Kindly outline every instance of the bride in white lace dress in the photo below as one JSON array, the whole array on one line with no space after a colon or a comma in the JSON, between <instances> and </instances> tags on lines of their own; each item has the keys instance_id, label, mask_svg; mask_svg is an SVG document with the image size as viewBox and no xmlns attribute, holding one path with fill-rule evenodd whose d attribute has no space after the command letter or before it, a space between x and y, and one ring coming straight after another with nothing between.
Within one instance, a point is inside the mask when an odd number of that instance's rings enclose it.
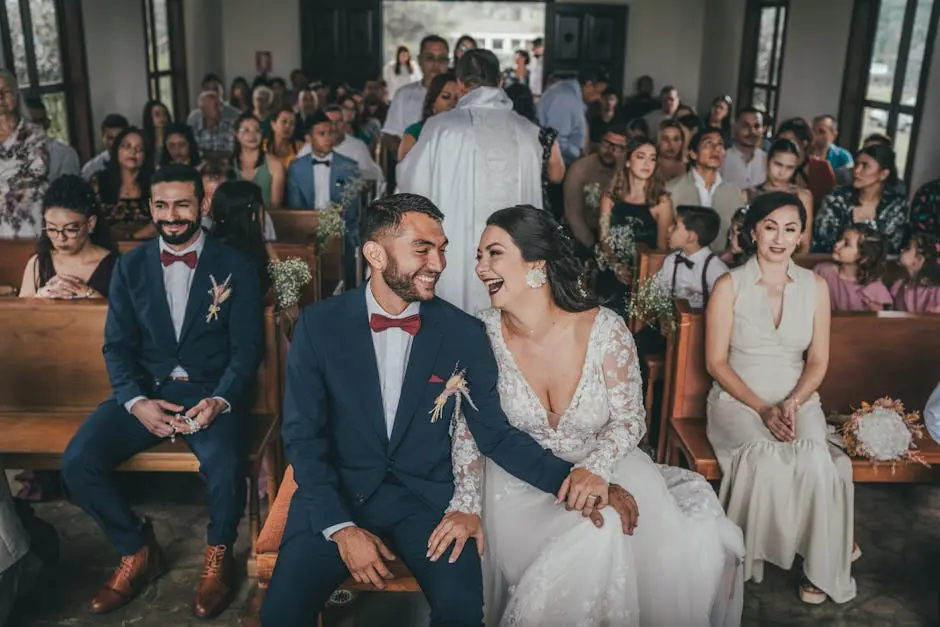
<instances>
[{"instance_id":1,"label":"bride in white lace dress","mask_svg":"<svg viewBox=\"0 0 940 627\"><path fill-rule=\"evenodd\" d=\"M596 306L582 286L580 269L570 252L570 243L547 213L528 207L512 207L492 214L479 246L477 274L486 284L495 308L481 312L499 368L498 386L503 408L513 426L528 433L553 453L625 488L636 500L640 518L633 535L625 535L615 511L603 509L605 524L599 530L590 521L555 504L554 498L515 478L487 459L484 481L479 480L480 465L465 425L457 421L454 442L458 491L483 484L482 507L486 541L484 568L487 625L575 626L724 627L740 625L743 602L741 559L745 553L742 533L725 515L712 488L700 475L676 468L657 466L637 446L646 431L635 345L622 319L609 309Z\"/></svg>"}]
</instances>

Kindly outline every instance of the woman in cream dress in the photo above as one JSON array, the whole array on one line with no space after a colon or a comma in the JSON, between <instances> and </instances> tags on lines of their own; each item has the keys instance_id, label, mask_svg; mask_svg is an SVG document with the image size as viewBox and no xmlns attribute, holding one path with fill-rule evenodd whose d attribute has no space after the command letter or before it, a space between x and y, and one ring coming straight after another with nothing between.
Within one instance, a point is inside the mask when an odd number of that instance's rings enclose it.
<instances>
[{"instance_id":1,"label":"woman in cream dress","mask_svg":"<svg viewBox=\"0 0 940 627\"><path fill-rule=\"evenodd\" d=\"M803 557L804 580L799 595L807 603L823 603L827 596L840 604L855 598L857 588L850 572L853 550L854 490L850 459L841 451L827 444L825 420L817 389L826 374L829 354L830 303L826 284L810 271L797 266L791 259L806 227L806 211L797 196L784 192L772 192L756 198L748 210L742 230L753 254L747 262L718 280L706 314L706 364L715 382L708 399L707 432L723 473L720 497L729 517L743 529L746 543L745 578L761 582L766 561L788 570L798 554Z\"/></svg>"}]
</instances>

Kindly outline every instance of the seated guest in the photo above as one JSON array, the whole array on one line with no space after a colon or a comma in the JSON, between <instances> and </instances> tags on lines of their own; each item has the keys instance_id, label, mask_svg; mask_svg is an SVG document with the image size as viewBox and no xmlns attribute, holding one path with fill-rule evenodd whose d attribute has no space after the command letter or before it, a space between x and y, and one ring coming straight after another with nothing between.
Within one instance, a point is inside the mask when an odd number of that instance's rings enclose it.
<instances>
[{"instance_id":1,"label":"seated guest","mask_svg":"<svg viewBox=\"0 0 940 627\"><path fill-rule=\"evenodd\" d=\"M202 162L201 154L192 129L186 124L175 123L169 125L166 129L160 163L160 167L173 163L181 164L199 168Z\"/></svg>"},{"instance_id":2,"label":"seated guest","mask_svg":"<svg viewBox=\"0 0 940 627\"><path fill-rule=\"evenodd\" d=\"M580 158L588 137L588 124L584 114L585 106L598 101L606 90L610 82L609 74L603 68L595 67L580 71L578 78L569 78L558 82L545 90L539 101L538 114L540 126L556 129L559 145L566 166Z\"/></svg>"},{"instance_id":3,"label":"seated guest","mask_svg":"<svg viewBox=\"0 0 940 627\"><path fill-rule=\"evenodd\" d=\"M262 149L262 137L260 121L253 115L244 113L236 124L235 149L231 159L231 175L234 179L254 182L261 189L265 204L272 209L282 208L285 186L285 171L282 164L275 156L265 153Z\"/></svg>"},{"instance_id":4,"label":"seated guest","mask_svg":"<svg viewBox=\"0 0 940 627\"><path fill-rule=\"evenodd\" d=\"M562 191L560 187L565 175L565 166L557 140L557 133L553 128L539 127L539 142L542 149L541 170L542 192L543 202L542 209L552 211L554 205L563 203ZM503 90L513 103L513 111L538 126L535 102L530 88L522 84L514 84ZM558 199L553 199L550 190L558 190L559 195Z\"/></svg>"},{"instance_id":5,"label":"seated guest","mask_svg":"<svg viewBox=\"0 0 940 627\"><path fill-rule=\"evenodd\" d=\"M629 140L622 164L615 171L610 188L601 199L599 221L599 244L600 254L606 268L598 277L597 290L599 295L610 300L608 306L622 313L626 313L628 288L633 282L634 265L628 259L635 259L635 245L642 243L655 250L666 251L669 231L673 223L673 204L656 172L656 146L651 138L639 137ZM623 246L629 246L631 250L624 250Z\"/></svg>"},{"instance_id":6,"label":"seated guest","mask_svg":"<svg viewBox=\"0 0 940 627\"><path fill-rule=\"evenodd\" d=\"M244 77L239 76L232 80L229 92L230 94L230 105L240 113L237 114L248 113L251 107L250 102L250 86Z\"/></svg>"},{"instance_id":7,"label":"seated guest","mask_svg":"<svg viewBox=\"0 0 940 627\"><path fill-rule=\"evenodd\" d=\"M749 202L761 194L773 191L784 191L798 196L803 204L807 211L807 219L812 225L813 215L813 201L812 194L806 189L797 185L795 181L802 158L799 147L792 140L780 138L771 145L766 157L767 164L766 169L767 174L765 182L745 191ZM807 229L803 236L800 251L807 252L811 249L811 229Z\"/></svg>"},{"instance_id":8,"label":"seated guest","mask_svg":"<svg viewBox=\"0 0 940 627\"><path fill-rule=\"evenodd\" d=\"M215 192L220 185L228 180L229 167L227 162L217 158L210 158L204 162L203 167L199 170L202 178L204 193L204 198L201 209L202 218L201 222L204 229L212 231L213 221L211 213L211 206Z\"/></svg>"},{"instance_id":9,"label":"seated guest","mask_svg":"<svg viewBox=\"0 0 940 627\"><path fill-rule=\"evenodd\" d=\"M874 144L862 149L858 154L853 172L852 186L837 188L824 198L815 219L813 242L813 252L831 252L847 227L857 223L866 223L882 233L887 245L887 254L894 255L899 253L904 241L908 218L907 199L893 191L897 175L894 150L889 146L884 144Z\"/></svg>"},{"instance_id":10,"label":"seated guest","mask_svg":"<svg viewBox=\"0 0 940 627\"><path fill-rule=\"evenodd\" d=\"M849 151L835 144L838 134L838 123L834 116L826 114L815 117L812 126L813 142L810 154L811 157L827 161L835 172L841 168L853 166L852 156Z\"/></svg>"},{"instance_id":11,"label":"seated guest","mask_svg":"<svg viewBox=\"0 0 940 627\"><path fill-rule=\"evenodd\" d=\"M690 141L689 148L690 169L686 174L667 183L666 189L672 197L672 201L676 206L681 205L703 206L715 209L721 218L722 225L716 240L723 251L727 241L727 235L734 212L746 202L744 195L738 186L723 180L720 171L725 155L724 145L720 129L716 128L706 128L699 131Z\"/></svg>"},{"instance_id":12,"label":"seated guest","mask_svg":"<svg viewBox=\"0 0 940 627\"><path fill-rule=\"evenodd\" d=\"M213 73L207 73L203 78L200 89L200 94L204 92L212 92L217 95L220 106L219 116L227 122L229 126L233 126L237 118L243 113L240 109L233 106L225 100L224 86L219 76ZM195 129L204 125L202 121L203 109L201 105L189 113L186 123ZM238 82L237 78L233 83L233 89Z\"/></svg>"},{"instance_id":13,"label":"seated guest","mask_svg":"<svg viewBox=\"0 0 940 627\"><path fill-rule=\"evenodd\" d=\"M270 286L270 277L268 273L268 261L277 258L276 254L272 254L267 243L276 240L273 223L264 206L260 189L256 184L246 181L227 181L217 188L210 208L214 223L211 232L212 236L228 246L244 254L256 268L262 293L266 294Z\"/></svg>"},{"instance_id":14,"label":"seated guest","mask_svg":"<svg viewBox=\"0 0 940 627\"><path fill-rule=\"evenodd\" d=\"M701 308L705 306L717 280L728 272L728 268L709 247L718 235L721 224L720 216L712 209L693 206L679 206L676 211L676 220L669 233L668 248L674 251L665 258L662 266L655 276L657 282L668 287L675 298L688 300L692 307Z\"/></svg>"},{"instance_id":15,"label":"seated guest","mask_svg":"<svg viewBox=\"0 0 940 627\"><path fill-rule=\"evenodd\" d=\"M587 250L592 250L598 238L598 223L601 197L609 187L618 159L625 154L628 140L626 128L621 124L616 124L608 128L599 145L597 151L574 162L567 170L564 180L564 203L565 219L577 241ZM594 194L596 189L596 199L588 198L588 194Z\"/></svg>"},{"instance_id":16,"label":"seated guest","mask_svg":"<svg viewBox=\"0 0 940 627\"><path fill-rule=\"evenodd\" d=\"M835 244L832 254L833 262L818 263L813 269L815 273L826 281L829 289L831 305L833 312L871 311L882 311L893 304L893 298L883 282L886 258L884 237L870 225L859 223L845 229L840 240Z\"/></svg>"},{"instance_id":17,"label":"seated guest","mask_svg":"<svg viewBox=\"0 0 940 627\"><path fill-rule=\"evenodd\" d=\"M683 133L684 146L686 147L686 155L692 138L701 130L706 127L700 117L694 114L688 114L679 117L673 118L680 123Z\"/></svg>"},{"instance_id":18,"label":"seated guest","mask_svg":"<svg viewBox=\"0 0 940 627\"><path fill-rule=\"evenodd\" d=\"M38 97L26 97L25 102L28 119L35 125L43 129L47 135L46 148L49 157L47 181L50 183L65 175L77 175L81 172L80 161L77 151L72 147L48 135L51 125L47 110L43 101Z\"/></svg>"},{"instance_id":19,"label":"seated guest","mask_svg":"<svg viewBox=\"0 0 940 627\"><path fill-rule=\"evenodd\" d=\"M199 110L191 114L188 123L193 129L200 151L205 155L230 155L234 149L234 130L237 117L233 120L223 115L222 105L219 94L215 91L203 91L199 97Z\"/></svg>"},{"instance_id":20,"label":"seated guest","mask_svg":"<svg viewBox=\"0 0 940 627\"><path fill-rule=\"evenodd\" d=\"M628 138L643 137L650 137L651 134L648 122L642 118L638 118L630 121L627 125Z\"/></svg>"},{"instance_id":21,"label":"seated guest","mask_svg":"<svg viewBox=\"0 0 940 627\"><path fill-rule=\"evenodd\" d=\"M740 241L740 238L747 210L747 205L738 209L734 214L731 221L731 225L728 231L728 236L725 251L718 257L729 269L743 265L747 256Z\"/></svg>"},{"instance_id":22,"label":"seated guest","mask_svg":"<svg viewBox=\"0 0 940 627\"><path fill-rule=\"evenodd\" d=\"M306 127L306 121L316 113L320 108L320 106L315 92L309 88L305 88L298 93L295 118L293 139L300 143L304 143L304 131Z\"/></svg>"},{"instance_id":23,"label":"seated guest","mask_svg":"<svg viewBox=\"0 0 940 627\"><path fill-rule=\"evenodd\" d=\"M648 75L644 75L637 78L635 82L635 93L625 98L623 105L622 112L623 118L628 120L643 117L648 113L658 108L659 104L653 96L654 86L654 82L652 77Z\"/></svg>"},{"instance_id":24,"label":"seated guest","mask_svg":"<svg viewBox=\"0 0 940 627\"><path fill-rule=\"evenodd\" d=\"M296 115L291 107L283 106L273 115L270 134L264 138L262 146L264 152L276 158L281 164L285 172L302 147L304 142L295 140L295 131Z\"/></svg>"},{"instance_id":25,"label":"seated guest","mask_svg":"<svg viewBox=\"0 0 940 627\"><path fill-rule=\"evenodd\" d=\"M900 264L907 272L907 278L896 281L891 289L895 310L917 313L940 313L940 244L934 236L923 233L915 233L909 238L907 246L902 250L899 260Z\"/></svg>"},{"instance_id":26,"label":"seated guest","mask_svg":"<svg viewBox=\"0 0 940 627\"><path fill-rule=\"evenodd\" d=\"M263 134L269 131L271 122L270 117L275 109L273 90L262 84L255 87L252 93L252 109L251 113L260 121Z\"/></svg>"},{"instance_id":27,"label":"seated guest","mask_svg":"<svg viewBox=\"0 0 940 627\"><path fill-rule=\"evenodd\" d=\"M731 108L733 103L732 98L728 95L722 95L712 100L705 126L721 128L725 139L726 147L730 147L732 140L732 121Z\"/></svg>"},{"instance_id":28,"label":"seated guest","mask_svg":"<svg viewBox=\"0 0 940 627\"><path fill-rule=\"evenodd\" d=\"M153 151L152 163L158 164L162 162L162 154L168 126L172 121L172 117L167 106L157 100L149 100L144 108L142 118L142 128L149 148Z\"/></svg>"},{"instance_id":29,"label":"seated guest","mask_svg":"<svg viewBox=\"0 0 940 627\"><path fill-rule=\"evenodd\" d=\"M197 618L211 618L223 611L236 591L234 544L246 501L247 424L252 384L263 353L263 308L257 270L245 256L204 233L198 221L203 193L199 172L188 166L171 164L155 173L150 197L153 221L161 237L123 255L112 278L103 352L114 393L85 420L68 445L61 459L62 476L73 501L96 521L121 558L119 566L89 602L88 611L100 615L129 603L168 567L150 521L137 516L121 493L112 472L119 464L172 438L182 438L197 457L207 484L209 516L205 561L191 609Z\"/></svg>"},{"instance_id":30,"label":"seated guest","mask_svg":"<svg viewBox=\"0 0 940 627\"><path fill-rule=\"evenodd\" d=\"M66 175L52 183L43 197L43 230L37 242L36 254L27 262L19 295L23 297L59 298L63 299L86 298L107 298L112 271L118 258L117 250L110 237L110 231L102 219L101 211L91 186L78 175Z\"/></svg>"},{"instance_id":31,"label":"seated guest","mask_svg":"<svg viewBox=\"0 0 940 627\"><path fill-rule=\"evenodd\" d=\"M439 113L453 109L459 98L457 87L456 76L451 72L445 72L434 77L428 85L423 107L421 119L406 128L398 148L397 155L398 162L402 161L417 141L425 122L431 117Z\"/></svg>"},{"instance_id":32,"label":"seated guest","mask_svg":"<svg viewBox=\"0 0 940 627\"><path fill-rule=\"evenodd\" d=\"M375 182L377 193L381 193L385 180L381 169L375 161L366 144L361 140L352 135L350 127L346 124L343 109L340 105L329 105L324 111L333 124L334 146L335 153L349 158L356 162L363 180ZM309 146L305 146L304 154L310 151Z\"/></svg>"},{"instance_id":33,"label":"seated guest","mask_svg":"<svg viewBox=\"0 0 940 627\"><path fill-rule=\"evenodd\" d=\"M887 135L879 133L872 133L865 137L862 143L861 149L866 148L874 144L885 144L893 149L894 145L893 139ZM852 174L855 166L845 166L835 173L838 185L850 185L852 180ZM896 195L907 197L908 195L906 183L899 175L890 190Z\"/></svg>"},{"instance_id":34,"label":"seated guest","mask_svg":"<svg viewBox=\"0 0 940 627\"><path fill-rule=\"evenodd\" d=\"M588 109L587 118L589 133L589 152L595 151L609 125L614 122L618 109L618 96L615 90L608 87L599 99L591 104ZM631 125L635 120L630 120ZM504 81L504 90L506 86Z\"/></svg>"},{"instance_id":35,"label":"seated guest","mask_svg":"<svg viewBox=\"0 0 940 627\"><path fill-rule=\"evenodd\" d=\"M767 155L761 148L764 130L763 113L752 107L744 107L737 112L734 128L734 144L727 151L721 170L722 178L743 190L751 189L763 184L766 178Z\"/></svg>"},{"instance_id":36,"label":"seated guest","mask_svg":"<svg viewBox=\"0 0 940 627\"><path fill-rule=\"evenodd\" d=\"M675 119L667 119L660 123L658 138L658 165L660 174L663 180L667 182L682 175L687 172L687 163L685 133L683 126Z\"/></svg>"},{"instance_id":37,"label":"seated guest","mask_svg":"<svg viewBox=\"0 0 940 627\"><path fill-rule=\"evenodd\" d=\"M922 232L940 238L940 177L925 184L918 189L912 200L910 217L911 225L915 232Z\"/></svg>"},{"instance_id":38,"label":"seated guest","mask_svg":"<svg viewBox=\"0 0 940 627\"><path fill-rule=\"evenodd\" d=\"M347 134L360 140L365 144L371 155L375 155L375 137L363 129L359 105L357 103L358 92L353 91L348 94L338 103L342 108L343 118Z\"/></svg>"},{"instance_id":39,"label":"seated guest","mask_svg":"<svg viewBox=\"0 0 940 627\"><path fill-rule=\"evenodd\" d=\"M153 167L150 159L151 153L147 148L143 132L134 126L119 133L112 146L111 155L105 170L95 175L91 183L101 205L104 222L100 227L115 229L114 235L119 239L128 239L152 237L149 227L151 223L148 207L148 198Z\"/></svg>"},{"instance_id":40,"label":"seated guest","mask_svg":"<svg viewBox=\"0 0 940 627\"><path fill-rule=\"evenodd\" d=\"M657 132L662 121L666 119L678 118L678 112L680 105L680 98L678 90L670 84L662 88L660 92L660 107L650 112L644 116L650 128ZM658 139L657 136L652 139Z\"/></svg>"},{"instance_id":41,"label":"seated guest","mask_svg":"<svg viewBox=\"0 0 940 627\"><path fill-rule=\"evenodd\" d=\"M117 136L131 125L123 115L117 114L109 114L104 119L101 126L101 152L84 165L81 171L82 177L87 181L91 181L96 174L105 170L111 154L111 149Z\"/></svg>"},{"instance_id":42,"label":"seated guest","mask_svg":"<svg viewBox=\"0 0 940 627\"><path fill-rule=\"evenodd\" d=\"M714 383L707 400L707 435L722 471L721 499L729 518L743 528L746 545L744 579L762 582L766 563L788 570L800 554L804 578L799 590L801 600L815 605L829 599L842 604L856 597L856 584L850 573L853 551L854 488L851 461L843 451L827 445L826 421L817 391L826 374L829 358L830 306L826 281L794 263L792 257L808 224L800 198L783 192L772 192L756 198L747 212L741 241L747 244L751 259L717 281L705 317L705 363Z\"/></svg>"}]
</instances>

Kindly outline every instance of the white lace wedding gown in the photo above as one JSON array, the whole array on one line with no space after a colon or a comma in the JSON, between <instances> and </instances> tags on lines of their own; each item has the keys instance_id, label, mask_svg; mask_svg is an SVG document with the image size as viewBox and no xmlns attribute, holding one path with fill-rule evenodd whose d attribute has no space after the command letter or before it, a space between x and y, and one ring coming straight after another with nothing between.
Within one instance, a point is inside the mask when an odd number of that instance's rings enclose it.
<instances>
[{"instance_id":1,"label":"white lace wedding gown","mask_svg":"<svg viewBox=\"0 0 940 627\"><path fill-rule=\"evenodd\" d=\"M593 325L581 378L572 401L555 430L549 426L547 412L515 364L502 335L500 312L490 309L479 314L486 325L499 368L498 386L503 408L511 423L563 458L624 487L637 499L640 520L633 536L624 536L618 515L611 507L603 510L605 525L599 530L588 520L553 503L555 498L517 479L486 459L482 504L486 538L484 573L487 626L590 627L730 627L740 625L743 602L742 559L745 547L740 529L726 518L712 487L699 475L682 469L655 465L637 446L646 430L635 344L621 317L602 307ZM473 442L465 425L458 418L454 435L456 491L454 503L471 501L481 485Z\"/></svg>"}]
</instances>

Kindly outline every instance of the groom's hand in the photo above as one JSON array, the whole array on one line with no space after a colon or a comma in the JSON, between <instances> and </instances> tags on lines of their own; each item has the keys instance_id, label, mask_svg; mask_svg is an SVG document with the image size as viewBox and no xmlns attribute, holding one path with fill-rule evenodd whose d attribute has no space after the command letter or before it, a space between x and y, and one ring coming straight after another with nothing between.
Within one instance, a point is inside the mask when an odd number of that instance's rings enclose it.
<instances>
[{"instance_id":1,"label":"groom's hand","mask_svg":"<svg viewBox=\"0 0 940 627\"><path fill-rule=\"evenodd\" d=\"M632 536L637 525L639 516L637 503L632 495L622 487L612 482L609 487L609 493L610 505L620 516L624 534Z\"/></svg>"},{"instance_id":2,"label":"groom's hand","mask_svg":"<svg viewBox=\"0 0 940 627\"><path fill-rule=\"evenodd\" d=\"M470 537L475 537L479 554L482 558L485 547L482 521L478 515L454 511L446 514L429 539L427 557L433 562L437 561L451 544L456 543L448 561L452 564L456 562Z\"/></svg>"},{"instance_id":3,"label":"groom's hand","mask_svg":"<svg viewBox=\"0 0 940 627\"><path fill-rule=\"evenodd\" d=\"M371 584L379 590L384 590L386 581L395 578L382 559L395 561L396 557L378 537L359 527L346 527L333 534L331 538L337 545L342 559L355 581L365 584Z\"/></svg>"}]
</instances>

